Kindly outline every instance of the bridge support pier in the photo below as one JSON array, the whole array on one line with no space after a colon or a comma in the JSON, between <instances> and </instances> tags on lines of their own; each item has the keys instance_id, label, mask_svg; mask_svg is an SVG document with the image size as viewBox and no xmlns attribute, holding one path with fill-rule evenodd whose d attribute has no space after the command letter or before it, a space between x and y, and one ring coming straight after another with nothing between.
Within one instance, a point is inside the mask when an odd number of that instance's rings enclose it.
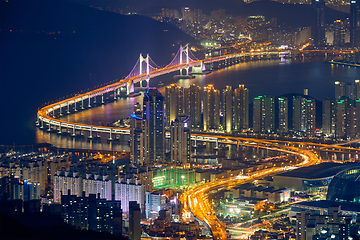
<instances>
[{"instance_id":1,"label":"bridge support pier","mask_svg":"<svg viewBox=\"0 0 360 240\"><path fill-rule=\"evenodd\" d=\"M117 94L116 96L117 91L115 89L114 94L114 100L118 99L117 98Z\"/></svg>"},{"instance_id":2,"label":"bridge support pier","mask_svg":"<svg viewBox=\"0 0 360 240\"><path fill-rule=\"evenodd\" d=\"M103 93L101 96L102 100L102 104L104 104L104 98Z\"/></svg>"},{"instance_id":3,"label":"bridge support pier","mask_svg":"<svg viewBox=\"0 0 360 240\"><path fill-rule=\"evenodd\" d=\"M218 150L218 139L216 137L216 141L215 150Z\"/></svg>"},{"instance_id":4,"label":"bridge support pier","mask_svg":"<svg viewBox=\"0 0 360 240\"><path fill-rule=\"evenodd\" d=\"M76 101L75 99L74 104L74 111L77 112Z\"/></svg>"},{"instance_id":5,"label":"bridge support pier","mask_svg":"<svg viewBox=\"0 0 360 240\"><path fill-rule=\"evenodd\" d=\"M88 108L91 108L91 98L89 94L88 97Z\"/></svg>"},{"instance_id":6,"label":"bridge support pier","mask_svg":"<svg viewBox=\"0 0 360 240\"><path fill-rule=\"evenodd\" d=\"M51 130L51 123L49 121L48 126L48 132L52 131Z\"/></svg>"},{"instance_id":7,"label":"bridge support pier","mask_svg":"<svg viewBox=\"0 0 360 240\"><path fill-rule=\"evenodd\" d=\"M93 138L92 133L92 126L90 129L89 137L87 138L92 139Z\"/></svg>"},{"instance_id":8,"label":"bridge support pier","mask_svg":"<svg viewBox=\"0 0 360 240\"><path fill-rule=\"evenodd\" d=\"M126 91L126 95L130 95L129 94L134 92L134 85L133 81L129 81L127 82Z\"/></svg>"},{"instance_id":9,"label":"bridge support pier","mask_svg":"<svg viewBox=\"0 0 360 240\"><path fill-rule=\"evenodd\" d=\"M75 125L73 125L73 131L72 136L75 137L76 135Z\"/></svg>"},{"instance_id":10,"label":"bridge support pier","mask_svg":"<svg viewBox=\"0 0 360 240\"><path fill-rule=\"evenodd\" d=\"M112 129L110 129L110 136L108 140L111 141L113 140L112 135Z\"/></svg>"},{"instance_id":11,"label":"bridge support pier","mask_svg":"<svg viewBox=\"0 0 360 240\"><path fill-rule=\"evenodd\" d=\"M67 104L67 114L70 114L69 103L68 101Z\"/></svg>"},{"instance_id":12,"label":"bridge support pier","mask_svg":"<svg viewBox=\"0 0 360 240\"><path fill-rule=\"evenodd\" d=\"M39 120L41 121L40 129L43 129L44 128L44 124L43 120Z\"/></svg>"},{"instance_id":13,"label":"bridge support pier","mask_svg":"<svg viewBox=\"0 0 360 240\"><path fill-rule=\"evenodd\" d=\"M82 100L81 105L81 109L84 109L84 102L82 98L81 102Z\"/></svg>"},{"instance_id":14,"label":"bridge support pier","mask_svg":"<svg viewBox=\"0 0 360 240\"><path fill-rule=\"evenodd\" d=\"M60 122L59 125L58 134L61 134L62 133L61 124Z\"/></svg>"},{"instance_id":15,"label":"bridge support pier","mask_svg":"<svg viewBox=\"0 0 360 240\"><path fill-rule=\"evenodd\" d=\"M59 115L62 116L63 116L62 112L62 108L60 104L59 111Z\"/></svg>"}]
</instances>

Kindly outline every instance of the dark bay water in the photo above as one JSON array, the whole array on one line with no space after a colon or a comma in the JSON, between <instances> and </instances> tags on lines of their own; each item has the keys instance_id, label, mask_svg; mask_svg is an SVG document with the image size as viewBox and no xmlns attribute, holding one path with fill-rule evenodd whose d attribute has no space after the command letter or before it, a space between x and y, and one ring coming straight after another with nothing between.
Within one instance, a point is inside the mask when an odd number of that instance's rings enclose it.
<instances>
[{"instance_id":1,"label":"dark bay water","mask_svg":"<svg viewBox=\"0 0 360 240\"><path fill-rule=\"evenodd\" d=\"M264 94L276 96L288 93L303 93L304 88L309 88L309 95L319 100L321 100L328 96L334 97L334 81L352 82L356 79L360 79L360 68L355 68L333 65L322 61L298 62L291 60L270 60L268 61L258 61L238 64L224 69L219 70L207 75L199 76L193 79L178 80L177 84L185 87L192 83L202 87L208 84L213 84L216 89L223 89L226 85L230 85L235 88L240 84L244 84L249 90L249 98L251 103L253 97ZM65 147L86 148L90 147L100 149L113 149L115 145L117 150L127 150L126 145L127 141L125 136L122 140L123 144L115 143L94 143L90 146L90 142L86 140L78 141L66 136L60 136L40 131L35 126L35 118L39 100L30 98L24 99L15 94L13 98L8 101L14 107L1 117L1 124L6 127L2 128L0 136L0 144L16 145L23 144L33 144L37 142L48 142L58 146ZM69 120L78 122L105 125L118 119L128 117L133 110L133 104L142 101L141 96L136 98L122 99L115 102L104 105L71 115L63 117ZM157 87L160 80L166 85L176 82L173 78L174 73L150 80L150 86ZM36 89L32 89L36 94L41 94L41 92L36 92ZM58 91L55 89L49 89L50 91ZM4 101L0 104L7 104Z\"/></svg>"}]
</instances>

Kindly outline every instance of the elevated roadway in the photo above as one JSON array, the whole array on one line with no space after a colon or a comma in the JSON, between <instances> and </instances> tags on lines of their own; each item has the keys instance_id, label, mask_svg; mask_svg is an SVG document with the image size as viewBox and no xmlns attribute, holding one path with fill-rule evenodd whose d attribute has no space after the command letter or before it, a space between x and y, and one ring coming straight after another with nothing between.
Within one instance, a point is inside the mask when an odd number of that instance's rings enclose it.
<instances>
[{"instance_id":1,"label":"elevated roadway","mask_svg":"<svg viewBox=\"0 0 360 240\"><path fill-rule=\"evenodd\" d=\"M229 189L235 186L247 183L266 176L273 175L289 170L291 168L283 167L274 167L269 169L253 172L251 176L243 177L236 176L207 183L201 185L193 188L183 193L180 198L183 208L183 216L189 216L189 212L201 221L205 222L211 231L214 239L218 240L223 239L227 239L226 227L222 222L218 220L211 205L209 198L210 192L225 189ZM266 141L261 142L257 139L248 139L251 141L255 141L264 144L272 150L288 153L300 156L303 161L295 167L303 167L312 165L320 162L316 153L291 146L281 146L272 144Z\"/></svg>"}]
</instances>

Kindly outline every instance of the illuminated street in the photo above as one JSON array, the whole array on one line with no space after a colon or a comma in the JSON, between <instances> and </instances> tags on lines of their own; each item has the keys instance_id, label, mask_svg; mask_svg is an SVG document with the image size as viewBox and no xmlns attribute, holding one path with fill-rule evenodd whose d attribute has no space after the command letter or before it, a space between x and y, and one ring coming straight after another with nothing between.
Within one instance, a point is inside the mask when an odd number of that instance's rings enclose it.
<instances>
[{"instance_id":1,"label":"illuminated street","mask_svg":"<svg viewBox=\"0 0 360 240\"><path fill-rule=\"evenodd\" d=\"M198 219L204 222L208 225L212 232L214 239L227 239L226 226L218 220L211 206L208 197L211 192L224 188L228 189L235 186L251 182L254 180L262 178L266 176L277 174L288 170L291 168L286 168L276 167L278 168L273 168L255 172L250 175L252 176L241 178L237 176L213 182L206 183L191 189L182 194L180 199L183 205L183 216L189 216L189 211ZM319 163L318 155L311 151L299 149L299 148L275 145L271 150L283 151L281 152L292 153L301 156L303 160L297 167L301 167L308 166ZM250 139L260 143L270 144L269 142L256 139Z\"/></svg>"}]
</instances>

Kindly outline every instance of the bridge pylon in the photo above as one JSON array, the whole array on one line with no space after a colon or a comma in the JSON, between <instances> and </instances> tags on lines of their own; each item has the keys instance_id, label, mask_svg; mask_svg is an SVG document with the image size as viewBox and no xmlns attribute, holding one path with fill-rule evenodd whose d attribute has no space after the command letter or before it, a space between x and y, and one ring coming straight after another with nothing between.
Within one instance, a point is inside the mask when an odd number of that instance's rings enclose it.
<instances>
[{"instance_id":1,"label":"bridge pylon","mask_svg":"<svg viewBox=\"0 0 360 240\"><path fill-rule=\"evenodd\" d=\"M149 54L146 55L146 58L143 57L141 53L140 54L140 72L139 70L140 75L143 74L142 63L145 62L146 64L146 72L145 72L147 76L147 78L141 82L141 87L143 86L143 82L146 81L146 88L150 87L149 86L149 82L150 78L149 77L150 69L149 58Z\"/></svg>"},{"instance_id":2,"label":"bridge pylon","mask_svg":"<svg viewBox=\"0 0 360 240\"><path fill-rule=\"evenodd\" d=\"M185 64L189 64L189 47L187 44L184 49L180 44L180 64L187 63ZM189 67L184 68L186 69L186 75L190 74L189 73ZM183 57L183 53L184 53L186 58L184 62L183 59L184 61ZM182 75L182 70L184 69L180 69L180 75Z\"/></svg>"}]
</instances>

